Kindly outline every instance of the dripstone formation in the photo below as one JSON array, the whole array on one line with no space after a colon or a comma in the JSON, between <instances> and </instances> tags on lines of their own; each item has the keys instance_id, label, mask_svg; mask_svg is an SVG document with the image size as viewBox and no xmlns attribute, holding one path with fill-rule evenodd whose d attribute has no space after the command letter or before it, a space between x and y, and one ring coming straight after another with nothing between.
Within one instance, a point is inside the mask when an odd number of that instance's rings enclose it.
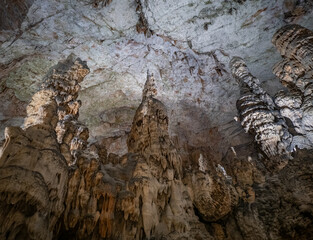
<instances>
[{"instance_id":1,"label":"dripstone formation","mask_svg":"<svg viewBox=\"0 0 313 240\"><path fill-rule=\"evenodd\" d=\"M62 146L58 142L58 124L67 116L74 117L71 106L76 103L78 83L82 80L89 71L84 62L79 59L74 59L71 55L66 61L59 64L47 74L47 79L41 90L35 94L27 108L27 116L24 123L24 129L17 127L10 127L6 128L5 133L6 140L1 150L0 157L1 185L1 215L0 219L1 223L0 234L0 239L52 239L54 235L54 231L64 210L64 201L66 196L68 183L68 165L66 159L67 155L63 153ZM64 114L61 113L63 109Z\"/></svg>"},{"instance_id":2,"label":"dripstone formation","mask_svg":"<svg viewBox=\"0 0 313 240\"><path fill-rule=\"evenodd\" d=\"M287 126L283 118L275 108L274 102L271 98L260 86L259 80L254 77L249 71L244 61L238 57L232 59L230 62L233 76L239 81L241 85L242 95L237 102L237 107L240 113L240 117L241 123L246 132L250 132L255 135L256 143L260 146L261 150L268 158L281 155L287 154L291 151L290 147L292 138L288 131Z\"/></svg>"},{"instance_id":3,"label":"dripstone formation","mask_svg":"<svg viewBox=\"0 0 313 240\"><path fill-rule=\"evenodd\" d=\"M0 151L0 239L123 239L128 240L139 239L207 239L228 240L311 239L313 235L312 126L312 78L313 32L296 25L289 25L279 30L273 37L273 42L283 56L283 60L274 67L274 71L286 89L277 93L274 99L262 89L258 79L251 75L243 59L236 57L232 59L230 64L233 76L240 85L241 95L237 103L241 126L254 137L243 144L235 145L220 159L212 158L209 152L202 151L191 153L190 158L183 161L179 151L171 140L168 129L169 123L166 106L157 99L157 85L154 76L148 72L142 95L142 100L135 114L127 142L128 153L122 156L107 153L106 149L98 142L88 143L89 132L86 126L78 121L80 102L77 98L80 88L79 84L89 72L86 63L72 55L52 68L45 77L41 90L35 94L27 108L27 115L23 128L11 127L5 129L6 140Z\"/></svg>"},{"instance_id":4,"label":"dripstone formation","mask_svg":"<svg viewBox=\"0 0 313 240\"><path fill-rule=\"evenodd\" d=\"M275 74L286 88L286 90L282 90L277 93L274 100L261 88L258 80L250 74L244 61L239 58L233 58L230 64L234 78L240 82L241 86L242 95L237 102L237 107L239 111L241 123L245 130L255 134L255 139L264 154L269 158L274 156L289 155L296 148L312 148L313 113L312 102L312 80L313 74L312 70L313 66L312 60L313 54L313 33L307 29L297 25L287 25L275 33L272 41L284 59L276 64L273 70Z\"/></svg>"},{"instance_id":5,"label":"dripstone formation","mask_svg":"<svg viewBox=\"0 0 313 240\"><path fill-rule=\"evenodd\" d=\"M298 141L296 144L299 148L311 146L313 142L313 137L312 133L313 129L313 125L312 121L313 117L312 95L313 85L313 33L307 29L297 25L288 25L277 32L274 36L272 41L283 57L283 60L275 65L274 70L274 74L280 79L282 84L289 90L287 91L282 91L278 93L275 100L276 104L280 107L280 111L283 116L290 119L296 132L298 133Z\"/></svg>"}]
</instances>

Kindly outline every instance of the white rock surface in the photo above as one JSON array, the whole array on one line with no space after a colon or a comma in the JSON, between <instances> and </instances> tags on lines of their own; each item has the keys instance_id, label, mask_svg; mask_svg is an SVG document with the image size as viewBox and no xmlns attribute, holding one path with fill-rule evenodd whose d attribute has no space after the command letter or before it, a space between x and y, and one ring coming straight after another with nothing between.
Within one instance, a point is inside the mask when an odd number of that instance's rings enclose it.
<instances>
[{"instance_id":1,"label":"white rock surface","mask_svg":"<svg viewBox=\"0 0 313 240\"><path fill-rule=\"evenodd\" d=\"M0 95L3 87L13 89L18 99L22 101L29 101L31 95L36 91L47 69L61 59L65 59L72 52L87 62L92 72L84 80L80 97L83 103L80 114L81 120L87 124L93 138L124 136L128 132L135 110L139 104L147 70L154 74L159 89L158 96L167 106L171 122L170 129L172 137L178 135L182 141L194 146L210 146L210 134L216 135L231 139L230 133L239 125L232 120L236 114L235 103L239 95L238 85L230 77L228 63L231 57L237 55L245 59L252 73L262 81L264 89L272 93L278 90L279 83L271 73L272 66L279 58L270 41L274 32L285 23L284 14L285 9L283 0L274 1L264 0L231 1L225 0L214 1L184 0L142 1L142 10L154 35L148 38L136 31L138 16L136 2L132 0L114 0L108 6L95 8L86 0L38 0L33 3L19 31L12 32L4 31L0 32L0 66L5 70L0 75ZM313 22L309 12L293 21L309 28ZM126 146L120 143L113 151L121 154ZM0 109L1 119L9 119L8 113ZM30 74L27 65L35 66L35 74ZM1 130L7 125L5 121L1 120ZM110 113L110 122L102 117Z\"/></svg>"}]
</instances>

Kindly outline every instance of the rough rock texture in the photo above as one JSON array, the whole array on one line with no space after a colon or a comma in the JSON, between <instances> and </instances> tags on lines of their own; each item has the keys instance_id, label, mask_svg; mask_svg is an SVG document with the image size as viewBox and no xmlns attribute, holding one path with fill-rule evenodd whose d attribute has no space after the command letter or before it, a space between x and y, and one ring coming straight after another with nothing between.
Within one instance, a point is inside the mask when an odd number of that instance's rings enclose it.
<instances>
[{"instance_id":1,"label":"rough rock texture","mask_svg":"<svg viewBox=\"0 0 313 240\"><path fill-rule=\"evenodd\" d=\"M53 235L53 231L58 219L64 211L64 200L66 192L68 179L67 166L56 139L55 129L57 122L56 114L57 108L54 92L49 89L43 89L34 95L31 102L27 108L27 116L24 130L18 127L10 127L6 128L5 133L6 140L1 150L0 157L0 164L1 178L0 182L1 194L1 221L0 235L2 239L52 239Z\"/></svg>"},{"instance_id":2,"label":"rough rock texture","mask_svg":"<svg viewBox=\"0 0 313 240\"><path fill-rule=\"evenodd\" d=\"M302 106L307 107L307 102L301 103L302 99L309 99L311 93L306 86L290 94L303 94L300 100L280 92L276 96L277 107L269 94L260 87L258 80L252 76L241 58L234 58L230 63L233 75L239 81L243 94L237 102L242 126L257 137L253 140L246 135L246 141L233 146L221 157L212 155L212 151L204 148L190 149L191 154L183 158L169 135L169 119L165 105L158 99L157 83L153 75L148 72L142 93L142 101L135 113L127 141L128 152L122 156L107 152L101 141L88 143L88 129L77 120L80 103L77 99L79 84L89 71L87 64L71 55L66 60L53 67L44 78L43 89L35 93L27 109L27 116L24 122L25 131L18 127L6 127L6 140L0 154L1 187L1 237L7 239L124 239L233 239L237 240L256 239L309 239L313 237L312 186L311 143L296 152L292 152L295 139L303 127L303 117L296 118L300 130L291 131L283 113L287 106L292 111L303 111ZM310 67L306 66L303 71L305 75ZM279 30L282 36L288 31ZM305 132L304 138L309 135Z\"/></svg>"},{"instance_id":3,"label":"rough rock texture","mask_svg":"<svg viewBox=\"0 0 313 240\"><path fill-rule=\"evenodd\" d=\"M235 79L240 82L242 90L242 94L236 104L240 114L240 121L246 132L249 132L255 135L255 140L258 145L260 145L261 151L269 158L277 156L284 156L288 158L289 153L293 150L291 148L292 136L288 130L287 125L281 115L276 111L274 102L270 96L260 87L258 79L251 75L245 63L241 58L235 57L230 62L233 75Z\"/></svg>"},{"instance_id":4,"label":"rough rock texture","mask_svg":"<svg viewBox=\"0 0 313 240\"><path fill-rule=\"evenodd\" d=\"M306 90L310 85L311 57L313 52L311 47L312 31L297 25L288 25L278 30L273 37L273 42L280 52L284 59L274 67L274 71L289 91L281 91L276 94L274 103L271 97L260 87L258 81L249 72L243 60L235 57L231 62L232 73L236 79L241 81L242 92L247 93L240 97L237 103L237 107L240 114L241 123L243 127L256 135L255 142L261 151L265 153L265 157L255 156L255 151L253 145L239 146L233 148L223 160L226 170L233 178L237 191L243 200L242 191L247 193L249 205L239 204L234 214L234 218L240 230L242 239L312 239L311 225L313 220L310 206L312 202L311 179L306 176L311 174L311 164L309 163L313 146L310 140L311 127L303 116L303 109L308 109L308 101L312 96L312 91ZM284 152L277 151L280 141L284 143ZM277 141L266 144L270 139L266 131L271 131L270 136ZM281 158L285 159L276 169L275 165L276 161ZM237 168L232 169L233 159L237 159ZM307 149L292 153L294 147ZM267 146L271 146L275 153L270 155ZM279 125L278 131L272 131L273 127ZM270 121L270 127L262 128ZM289 159L284 157L287 152ZM246 154L247 160L242 159ZM236 237L232 239L241 239ZM243 173L241 169L245 169Z\"/></svg>"},{"instance_id":5,"label":"rough rock texture","mask_svg":"<svg viewBox=\"0 0 313 240\"><path fill-rule=\"evenodd\" d=\"M64 213L64 203L68 182L68 160L66 163L68 152L63 151L63 139L59 134L65 135L71 146L71 153L78 149L73 146L73 141L79 142L73 138L79 138L81 131L78 127L70 132L69 128L60 130L59 123L68 118L74 120L78 118L77 95L79 88L78 82L81 82L89 71L85 63L73 56L69 56L67 60L60 63L50 70L40 91L35 94L27 108L27 116L24 122L24 130L18 127L8 127L5 131L6 140L0 152L1 190L1 226L0 235L2 239L52 239L56 225L60 225L59 218Z\"/></svg>"},{"instance_id":6,"label":"rough rock texture","mask_svg":"<svg viewBox=\"0 0 313 240\"><path fill-rule=\"evenodd\" d=\"M272 41L283 57L282 61L275 65L274 72L284 85L288 88L289 92L280 92L275 100L276 104L281 107L282 116L283 115L291 121L295 129L301 136L298 143L294 144L301 148L306 147L313 144L313 128L312 121L313 117L312 94L313 62L312 60L313 56L313 32L305 28L298 25L288 25L278 31L273 37Z\"/></svg>"},{"instance_id":7,"label":"rough rock texture","mask_svg":"<svg viewBox=\"0 0 313 240\"><path fill-rule=\"evenodd\" d=\"M165 106L159 101L154 98L157 92L153 76L148 75L143 92L143 100L136 112L128 142L129 153L119 158L101 154L96 145L90 146L81 153L76 164L72 166L67 197L65 202L66 206L64 218L66 232L61 232L61 237L75 236L80 239L90 238L95 239L103 238L112 239L149 239L153 237L171 239L177 239L182 236L189 237L199 236L203 239L209 239L210 235L205 230L205 226L199 222L193 210L193 204L187 188L182 181L182 165L180 157L169 138L168 131L168 119Z\"/></svg>"},{"instance_id":8,"label":"rough rock texture","mask_svg":"<svg viewBox=\"0 0 313 240\"><path fill-rule=\"evenodd\" d=\"M19 30L0 31L0 92L4 89L12 90L17 99L9 98L4 102L22 106L13 118L8 108L0 108L0 119L3 115L0 126L2 134L5 126L20 125L25 115L26 105L41 84L42 80L48 69L72 52L89 62L90 73L82 84L79 99L84 103L80 110L80 120L89 127L91 139L103 143L109 153L124 155L127 151L126 141L136 109L141 101L141 94L147 69L154 73L159 82L159 99L166 105L170 119L169 131L172 139L176 141L183 158L200 149L210 149L217 158L226 153L227 149L240 141L245 141L233 117L236 113L235 103L239 95L238 85L232 81L228 63L231 56L241 56L247 63L252 74L260 79L262 88L272 94L281 87L269 70L279 57L269 40L277 29L288 21L310 27L312 23L310 1L277 0L213 1L188 0L144 1L127 0L115 1L90 0L35 0L30 7ZM5 1L9 4L23 1ZM221 145L219 149L215 148L216 144ZM24 102L16 104L16 100Z\"/></svg>"},{"instance_id":9,"label":"rough rock texture","mask_svg":"<svg viewBox=\"0 0 313 240\"><path fill-rule=\"evenodd\" d=\"M77 99L80 88L79 84L89 72L89 69L84 62L75 59L75 55L70 55L65 62L61 62L53 68L52 68L44 79L43 87L54 91L56 97L58 122L56 128L57 140L60 145L61 152L69 165L73 164L77 159L76 153L77 151L86 147L87 140L89 136L89 131L84 125L78 122L79 113L79 109L81 105L81 101ZM29 123L25 122L26 126Z\"/></svg>"},{"instance_id":10,"label":"rough rock texture","mask_svg":"<svg viewBox=\"0 0 313 240\"><path fill-rule=\"evenodd\" d=\"M0 155L1 217L0 238L21 239L229 239L312 239L312 216L311 111L312 50L311 31L296 25L283 27L274 36L273 41L284 58L273 69L286 89L278 92L282 87L269 70L279 58L269 40L276 30L287 22L300 23L307 28L312 25L310 1L252 1L212 1L188 0L144 1L34 0L18 30L0 31L0 113L1 129L10 124L20 125L26 115L24 130L15 127L7 128L7 137ZM73 52L87 60L90 71L80 88L79 84L89 70L83 61L71 57L54 67L46 74L49 68ZM238 98L241 122L237 122L235 103ZM236 57L229 68L228 62L234 56L241 56L246 63ZM147 68L155 76L149 75L144 84ZM254 136L244 133L241 123ZM24 16L22 12L16 15L20 20ZM232 72L239 84L231 78ZM37 91L42 84L44 89Z\"/></svg>"},{"instance_id":11,"label":"rough rock texture","mask_svg":"<svg viewBox=\"0 0 313 240\"><path fill-rule=\"evenodd\" d=\"M0 7L0 30L13 30L19 28L24 19L27 14L29 8L35 0L12 0L14 1L7 0L3 0Z\"/></svg>"}]
</instances>

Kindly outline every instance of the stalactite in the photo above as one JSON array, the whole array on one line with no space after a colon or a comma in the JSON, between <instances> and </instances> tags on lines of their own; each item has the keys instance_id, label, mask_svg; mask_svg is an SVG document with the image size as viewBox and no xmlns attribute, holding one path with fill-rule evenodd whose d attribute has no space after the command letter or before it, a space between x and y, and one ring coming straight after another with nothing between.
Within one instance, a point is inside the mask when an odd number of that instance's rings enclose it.
<instances>
[{"instance_id":1,"label":"stalactite","mask_svg":"<svg viewBox=\"0 0 313 240\"><path fill-rule=\"evenodd\" d=\"M288 59L293 59L297 61L307 70L313 70L313 40L312 35L313 37L312 31L301 26L293 24L294 25L287 25L278 30L274 35L272 39L272 42L276 47L282 56Z\"/></svg>"},{"instance_id":2,"label":"stalactite","mask_svg":"<svg viewBox=\"0 0 313 240\"><path fill-rule=\"evenodd\" d=\"M302 119L303 113L301 109L302 101L302 96L301 92L297 91L295 91L288 93L282 90L278 92L275 96L275 103L279 108L280 114L284 117L290 119L293 125L295 131L299 134L304 134L304 132L302 128Z\"/></svg>"},{"instance_id":3,"label":"stalactite","mask_svg":"<svg viewBox=\"0 0 313 240\"><path fill-rule=\"evenodd\" d=\"M234 77L241 85L242 95L237 102L237 108L240 114L241 123L245 130L255 135L255 139L257 143L268 158L281 155L289 155L292 138L282 117L275 109L275 104L269 95L260 87L259 82L249 71L245 63L241 58L236 57L231 60L230 65Z\"/></svg>"},{"instance_id":4,"label":"stalactite","mask_svg":"<svg viewBox=\"0 0 313 240\"><path fill-rule=\"evenodd\" d=\"M274 73L289 90L288 94L279 93L277 96L275 101L281 108L280 110L283 116L289 118L295 127L297 132L303 135L295 137L294 140L293 145L302 148L310 148L313 143L313 126L312 122L313 118L312 90L313 68L313 32L305 28L298 25L287 25L276 32L273 37L272 41L275 46L283 57L283 60L275 65L273 71Z\"/></svg>"},{"instance_id":5,"label":"stalactite","mask_svg":"<svg viewBox=\"0 0 313 240\"><path fill-rule=\"evenodd\" d=\"M142 95L142 101L135 114L127 142L129 152L123 156L111 155L98 143L88 143L89 132L87 127L78 121L80 102L77 98L80 83L89 72L86 63L73 56L53 67L46 76L41 90L34 95L28 107L23 129L18 127L10 127L5 130L6 140L0 152L0 238L7 239L119 239L133 240L150 239L227 239L240 227L239 239L266 238L266 230L278 222L290 227L296 218L307 228L309 221L300 214L310 214L310 195L303 196L297 192L291 198L290 189L278 184L288 182L289 172L294 177L290 184L302 190L300 183L305 183L305 188L310 188L310 178L302 173L312 176L310 168L298 170L309 159L293 159L290 165L290 156L294 146L312 148L312 98L313 86L312 81L311 46L312 33L297 26L291 26L278 31L273 40L285 58L274 67L274 72L288 89L275 94L275 102L260 86L259 80L250 73L244 61L237 57L233 58L230 65L234 77L240 84L241 96L237 103L241 123L245 130L255 135L255 140L265 157L257 159L257 155L247 156L233 147L227 161L214 162L203 150L192 156L194 167L184 166L179 153L169 136L169 120L165 105L157 99L157 87L153 75L148 74ZM297 207L302 210L299 214L287 213L297 217L291 220L278 218L276 209L282 211L289 200L299 196ZM277 196L266 187L274 185L281 192ZM275 238L283 227L271 232ZM278 204L272 208L267 205ZM273 208L274 213L268 213Z\"/></svg>"}]
</instances>

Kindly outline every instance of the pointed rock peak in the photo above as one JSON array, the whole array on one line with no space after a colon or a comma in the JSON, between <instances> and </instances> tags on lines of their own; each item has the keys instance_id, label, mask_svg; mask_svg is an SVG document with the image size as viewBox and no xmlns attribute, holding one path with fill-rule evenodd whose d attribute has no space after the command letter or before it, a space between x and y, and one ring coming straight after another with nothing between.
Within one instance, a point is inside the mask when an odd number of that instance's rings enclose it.
<instances>
[{"instance_id":1,"label":"pointed rock peak","mask_svg":"<svg viewBox=\"0 0 313 240\"><path fill-rule=\"evenodd\" d=\"M157 95L157 88L155 82L155 80L153 74L150 74L148 70L147 73L147 81L146 79L145 85L143 91L143 99L141 100L145 100L147 98L153 97Z\"/></svg>"}]
</instances>

